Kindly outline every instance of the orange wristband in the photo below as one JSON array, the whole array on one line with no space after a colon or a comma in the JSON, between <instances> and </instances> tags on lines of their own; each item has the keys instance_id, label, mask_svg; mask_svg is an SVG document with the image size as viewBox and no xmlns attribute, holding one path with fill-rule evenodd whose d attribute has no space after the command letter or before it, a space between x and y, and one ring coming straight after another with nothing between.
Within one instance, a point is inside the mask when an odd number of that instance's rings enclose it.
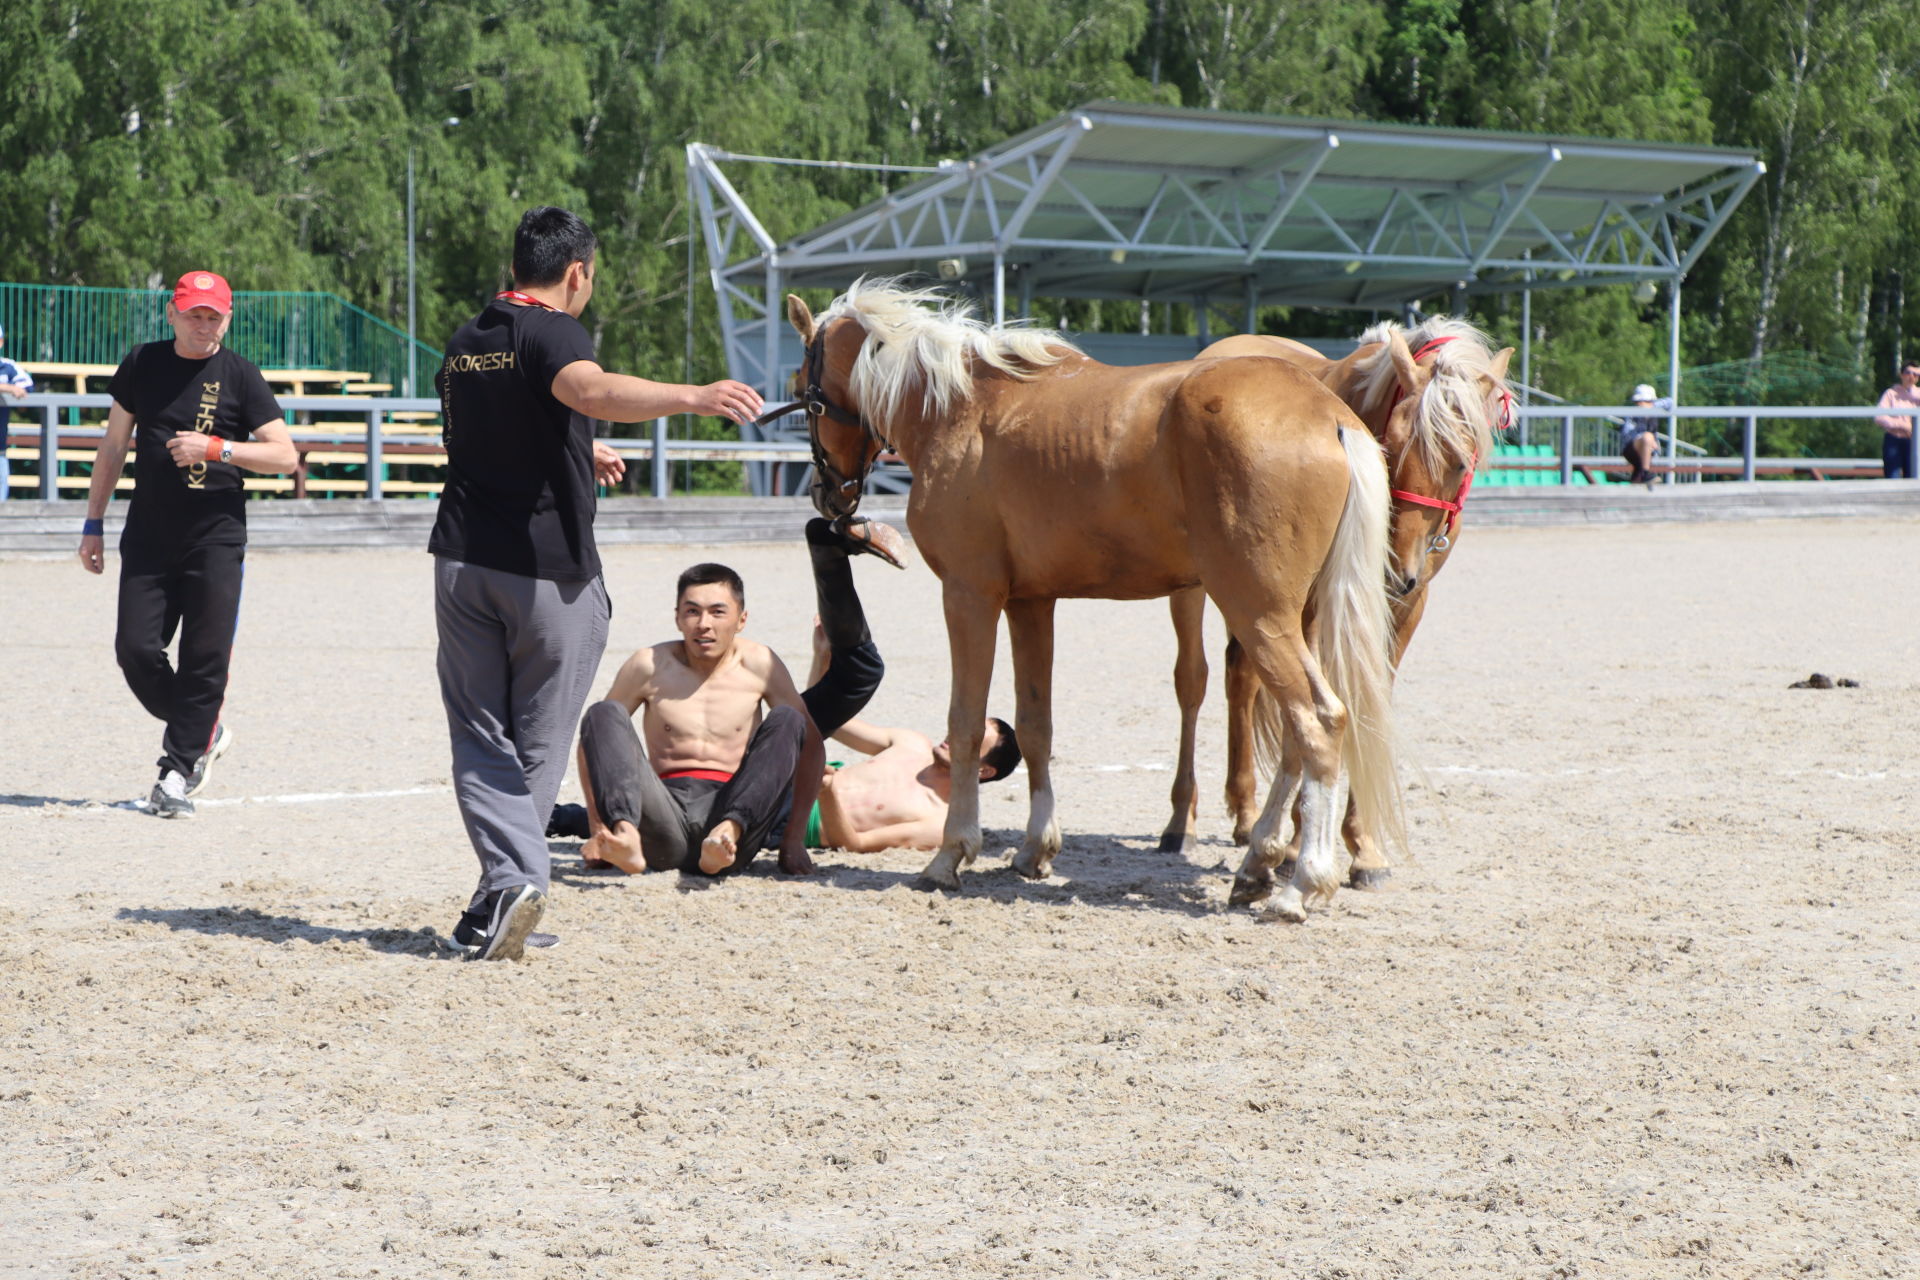
<instances>
[{"instance_id":1,"label":"orange wristband","mask_svg":"<svg viewBox=\"0 0 1920 1280\"><path fill-rule=\"evenodd\" d=\"M226 442L223 438L211 433L208 436L205 460L210 463L219 461L219 455Z\"/></svg>"}]
</instances>

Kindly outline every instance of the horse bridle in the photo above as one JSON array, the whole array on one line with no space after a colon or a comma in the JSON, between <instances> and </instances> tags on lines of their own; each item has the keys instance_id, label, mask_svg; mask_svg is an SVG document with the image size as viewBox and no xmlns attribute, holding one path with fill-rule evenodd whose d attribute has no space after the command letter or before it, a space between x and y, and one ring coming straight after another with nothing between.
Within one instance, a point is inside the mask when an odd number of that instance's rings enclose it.
<instances>
[{"instance_id":1,"label":"horse bridle","mask_svg":"<svg viewBox=\"0 0 1920 1280\"><path fill-rule=\"evenodd\" d=\"M804 366L805 386L803 398L767 411L753 422L757 427L801 408L805 411L812 462L817 480L812 496L814 504L821 515L831 518L853 514L864 495L864 486L880 454L892 449L887 440L862 413L855 413L829 400L821 385L821 376L824 366L824 329L822 325L808 347ZM863 434L862 463L858 474L850 478L836 467L826 453L820 437L819 422L823 415L845 425L857 426ZM832 512L825 509L821 498L826 488L844 494L850 487L854 492L846 512ZM865 445L878 446L869 451Z\"/></svg>"},{"instance_id":2,"label":"horse bridle","mask_svg":"<svg viewBox=\"0 0 1920 1280\"><path fill-rule=\"evenodd\" d=\"M1445 530L1432 538L1428 547L1429 554L1445 551L1451 546L1451 539L1473 482L1478 459L1477 454L1468 459L1460 487L1453 500L1434 498L1399 489L1390 489L1391 496L1413 504L1446 511L1448 515ZM1495 431L1507 430L1512 424L1512 395L1502 386L1502 418ZM1455 336L1444 336L1432 340L1411 355L1414 362L1445 344L1455 340ZM1397 384L1388 409L1389 417L1405 392Z\"/></svg>"}]
</instances>

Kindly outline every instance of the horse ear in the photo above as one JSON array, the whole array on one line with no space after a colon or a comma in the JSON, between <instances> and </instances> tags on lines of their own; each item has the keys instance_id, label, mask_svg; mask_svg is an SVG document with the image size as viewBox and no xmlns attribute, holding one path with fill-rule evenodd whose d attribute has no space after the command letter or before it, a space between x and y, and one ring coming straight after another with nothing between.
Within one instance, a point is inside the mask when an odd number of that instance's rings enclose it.
<instances>
[{"instance_id":1,"label":"horse ear","mask_svg":"<svg viewBox=\"0 0 1920 1280\"><path fill-rule=\"evenodd\" d=\"M1497 386L1504 383L1509 365L1515 349L1508 347L1499 352L1490 362L1488 375Z\"/></svg>"},{"instance_id":2,"label":"horse ear","mask_svg":"<svg viewBox=\"0 0 1920 1280\"><path fill-rule=\"evenodd\" d=\"M814 318L806 303L797 295L789 294L787 298L787 314L790 322L799 335L804 344L809 344L814 340L816 327Z\"/></svg>"},{"instance_id":3,"label":"horse ear","mask_svg":"<svg viewBox=\"0 0 1920 1280\"><path fill-rule=\"evenodd\" d=\"M1401 329L1396 326L1389 329L1387 338L1388 352L1394 366L1401 392L1406 397L1417 398L1424 389L1430 377L1429 372L1422 369L1415 361Z\"/></svg>"}]
</instances>

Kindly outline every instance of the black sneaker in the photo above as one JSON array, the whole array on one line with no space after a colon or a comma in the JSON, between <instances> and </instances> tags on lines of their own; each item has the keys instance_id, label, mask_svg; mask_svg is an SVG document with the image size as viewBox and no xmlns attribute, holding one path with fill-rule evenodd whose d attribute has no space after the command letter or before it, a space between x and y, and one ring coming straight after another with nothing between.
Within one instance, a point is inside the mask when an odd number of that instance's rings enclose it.
<instances>
[{"instance_id":1,"label":"black sneaker","mask_svg":"<svg viewBox=\"0 0 1920 1280\"><path fill-rule=\"evenodd\" d=\"M147 811L155 816L166 818L192 818L195 813L195 806L189 797L188 778L171 768L164 768L152 789L147 802Z\"/></svg>"},{"instance_id":2,"label":"black sneaker","mask_svg":"<svg viewBox=\"0 0 1920 1280\"><path fill-rule=\"evenodd\" d=\"M591 836L588 813L585 805L559 804L552 811L545 833L548 838L567 838L585 840Z\"/></svg>"},{"instance_id":3,"label":"black sneaker","mask_svg":"<svg viewBox=\"0 0 1920 1280\"><path fill-rule=\"evenodd\" d=\"M522 958L529 939L544 910L545 896L531 884L521 884L489 894L482 907L483 917L487 923L476 939L471 932L467 936L474 939L473 950L465 954L469 960L516 960Z\"/></svg>"},{"instance_id":4,"label":"black sneaker","mask_svg":"<svg viewBox=\"0 0 1920 1280\"><path fill-rule=\"evenodd\" d=\"M464 958L471 958L480 950L486 938L486 917L463 915L450 935L439 938L441 946L450 954ZM524 943L528 948L549 949L557 946L560 939L554 933L529 932Z\"/></svg>"},{"instance_id":5,"label":"black sneaker","mask_svg":"<svg viewBox=\"0 0 1920 1280\"><path fill-rule=\"evenodd\" d=\"M213 764L232 746L233 736L222 723L216 728L208 750L195 761L192 771L187 778L185 793L188 797L195 796L203 789L210 777Z\"/></svg>"}]
</instances>

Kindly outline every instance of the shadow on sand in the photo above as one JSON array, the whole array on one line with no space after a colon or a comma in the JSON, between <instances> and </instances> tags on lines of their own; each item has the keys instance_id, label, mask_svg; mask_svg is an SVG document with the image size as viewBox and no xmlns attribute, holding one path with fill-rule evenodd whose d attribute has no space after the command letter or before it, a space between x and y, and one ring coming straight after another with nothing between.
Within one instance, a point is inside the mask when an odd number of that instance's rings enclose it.
<instances>
[{"instance_id":1,"label":"shadow on sand","mask_svg":"<svg viewBox=\"0 0 1920 1280\"><path fill-rule=\"evenodd\" d=\"M1019 831L987 831L982 857L962 877L962 895L1007 903L1018 901L1204 916L1227 911L1227 893L1242 852L1224 838L1201 838L1187 854L1157 851L1152 840L1136 836L1078 834L1067 838L1048 881L1028 881L1012 870L1010 852L1020 841ZM940 892L918 872L865 864L864 856L830 849L814 852L815 872L801 881L854 891L877 892L901 887L929 893ZM584 891L615 887L629 877L617 871L585 870L578 860L577 844L555 843L554 882ZM708 891L734 881L782 880L774 854L764 850L744 873L720 878L678 873L680 892ZM1212 865L1199 865L1195 859L1212 859Z\"/></svg>"},{"instance_id":2,"label":"shadow on sand","mask_svg":"<svg viewBox=\"0 0 1920 1280\"><path fill-rule=\"evenodd\" d=\"M417 956L435 955L441 950L440 939L433 930L369 929L341 929L316 925L294 916L272 915L247 907L222 906L218 907L147 908L123 908L115 914L118 919L135 922L161 924L176 931L190 931L215 936L233 936L278 944L297 940L317 944L335 941L364 945L376 951Z\"/></svg>"}]
</instances>

